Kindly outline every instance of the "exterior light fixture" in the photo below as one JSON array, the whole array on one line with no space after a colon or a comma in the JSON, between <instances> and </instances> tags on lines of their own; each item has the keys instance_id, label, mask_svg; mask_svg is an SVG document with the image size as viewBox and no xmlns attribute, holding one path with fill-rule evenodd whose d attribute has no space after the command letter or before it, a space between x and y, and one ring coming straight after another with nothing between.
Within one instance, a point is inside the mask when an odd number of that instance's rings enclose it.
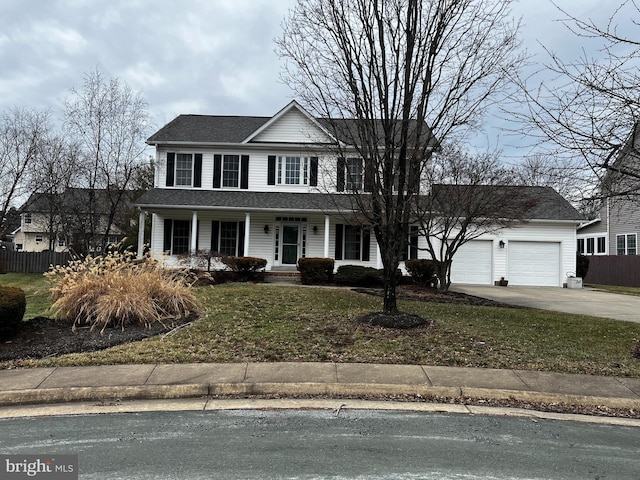
<instances>
[{"instance_id":1,"label":"exterior light fixture","mask_svg":"<svg viewBox=\"0 0 640 480\"><path fill-rule=\"evenodd\" d=\"M501 249L505 247L505 243L502 239L501 241L500 239L499 246Z\"/></svg>"}]
</instances>

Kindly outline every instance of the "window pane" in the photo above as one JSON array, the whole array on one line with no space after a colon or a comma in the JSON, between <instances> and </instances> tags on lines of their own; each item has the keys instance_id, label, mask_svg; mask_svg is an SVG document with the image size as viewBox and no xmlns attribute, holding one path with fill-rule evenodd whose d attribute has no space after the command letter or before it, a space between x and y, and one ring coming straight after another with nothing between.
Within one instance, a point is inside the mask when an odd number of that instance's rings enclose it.
<instances>
[{"instance_id":1,"label":"window pane","mask_svg":"<svg viewBox=\"0 0 640 480\"><path fill-rule=\"evenodd\" d=\"M584 239L577 239L577 250L580 254L584 254L585 252L585 243Z\"/></svg>"},{"instance_id":2,"label":"window pane","mask_svg":"<svg viewBox=\"0 0 640 480\"><path fill-rule=\"evenodd\" d=\"M604 237L598 237L597 242L597 253L605 253L606 251L606 238Z\"/></svg>"},{"instance_id":3,"label":"window pane","mask_svg":"<svg viewBox=\"0 0 640 480\"><path fill-rule=\"evenodd\" d=\"M588 254L592 254L594 253L595 239L593 238L587 238L587 252Z\"/></svg>"},{"instance_id":4,"label":"window pane","mask_svg":"<svg viewBox=\"0 0 640 480\"><path fill-rule=\"evenodd\" d=\"M172 254L181 254L189 252L189 232L190 228L189 221L185 220L174 220L173 225L173 245Z\"/></svg>"},{"instance_id":5,"label":"window pane","mask_svg":"<svg viewBox=\"0 0 640 480\"><path fill-rule=\"evenodd\" d=\"M617 249L617 255L624 255L626 254L625 241L625 236L623 235L617 235L616 239Z\"/></svg>"},{"instance_id":6,"label":"window pane","mask_svg":"<svg viewBox=\"0 0 640 480\"><path fill-rule=\"evenodd\" d=\"M628 235L627 236L627 254L630 255L636 255L636 235L634 234L630 234Z\"/></svg>"},{"instance_id":7,"label":"window pane","mask_svg":"<svg viewBox=\"0 0 640 480\"><path fill-rule=\"evenodd\" d=\"M223 187L238 187L239 183L239 155L224 155L223 160Z\"/></svg>"},{"instance_id":8,"label":"window pane","mask_svg":"<svg viewBox=\"0 0 640 480\"><path fill-rule=\"evenodd\" d=\"M348 190L360 190L362 186L363 166L361 160L358 158L346 158L346 181L345 188Z\"/></svg>"},{"instance_id":9,"label":"window pane","mask_svg":"<svg viewBox=\"0 0 640 480\"><path fill-rule=\"evenodd\" d=\"M286 157L285 162L285 184L300 184L300 157Z\"/></svg>"},{"instance_id":10,"label":"window pane","mask_svg":"<svg viewBox=\"0 0 640 480\"><path fill-rule=\"evenodd\" d=\"M180 153L176 155L176 161L175 184L179 186L191 186L192 168L192 154L180 154Z\"/></svg>"},{"instance_id":11,"label":"window pane","mask_svg":"<svg viewBox=\"0 0 640 480\"><path fill-rule=\"evenodd\" d=\"M237 245L237 222L221 222L220 227L220 238L219 247L220 253L226 255L235 256L237 253L236 247Z\"/></svg>"},{"instance_id":12,"label":"window pane","mask_svg":"<svg viewBox=\"0 0 640 480\"><path fill-rule=\"evenodd\" d=\"M361 231L359 227L353 226L345 225L344 234L344 258L348 260L360 260L361 256L360 255L361 242L360 239L361 235Z\"/></svg>"}]
</instances>

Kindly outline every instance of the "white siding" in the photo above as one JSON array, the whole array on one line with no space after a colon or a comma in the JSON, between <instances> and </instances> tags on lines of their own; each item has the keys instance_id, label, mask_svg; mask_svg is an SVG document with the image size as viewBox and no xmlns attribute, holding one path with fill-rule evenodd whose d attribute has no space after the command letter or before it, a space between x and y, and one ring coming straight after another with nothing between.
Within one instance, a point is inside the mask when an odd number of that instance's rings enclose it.
<instances>
[{"instance_id":1,"label":"white siding","mask_svg":"<svg viewBox=\"0 0 640 480\"><path fill-rule=\"evenodd\" d=\"M266 142L289 143L325 143L329 141L327 135L321 130L308 118L297 109L293 108L276 120L264 130L251 140L251 142Z\"/></svg>"}]
</instances>

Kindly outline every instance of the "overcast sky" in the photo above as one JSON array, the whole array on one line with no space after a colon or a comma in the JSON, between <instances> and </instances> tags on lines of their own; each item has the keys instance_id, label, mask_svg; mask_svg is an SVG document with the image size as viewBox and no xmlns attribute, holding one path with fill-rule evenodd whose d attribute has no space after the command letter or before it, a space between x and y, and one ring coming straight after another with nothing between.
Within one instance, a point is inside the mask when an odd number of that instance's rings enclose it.
<instances>
[{"instance_id":1,"label":"overcast sky","mask_svg":"<svg viewBox=\"0 0 640 480\"><path fill-rule=\"evenodd\" d=\"M278 36L282 19L296 0L0 0L0 111L16 106L34 108L50 107L57 117L62 112L61 101L73 86L81 89L84 75L98 67L106 78L119 78L141 93L148 103L154 125L159 128L180 113L272 116L292 99L291 92L278 81L280 62L274 52L273 39ZM524 21L522 41L537 62L543 63L547 60L537 41L568 58L580 54L580 41L556 20L562 16L549 0L520 0L513 13ZM579 18L607 19L618 0L556 0L566 11ZM489 142L498 147L502 139L492 132Z\"/></svg>"}]
</instances>

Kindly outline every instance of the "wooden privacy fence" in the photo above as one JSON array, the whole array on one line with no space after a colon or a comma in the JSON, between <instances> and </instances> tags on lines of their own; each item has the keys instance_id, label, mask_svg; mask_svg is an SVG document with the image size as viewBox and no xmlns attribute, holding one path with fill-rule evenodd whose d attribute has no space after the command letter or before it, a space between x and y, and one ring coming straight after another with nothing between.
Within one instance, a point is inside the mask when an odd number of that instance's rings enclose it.
<instances>
[{"instance_id":1,"label":"wooden privacy fence","mask_svg":"<svg viewBox=\"0 0 640 480\"><path fill-rule=\"evenodd\" d=\"M621 286L640 287L640 256L634 255L621 255L619 256L589 256L590 263L588 272L586 276L583 280L584 283Z\"/></svg>"},{"instance_id":2,"label":"wooden privacy fence","mask_svg":"<svg viewBox=\"0 0 640 480\"><path fill-rule=\"evenodd\" d=\"M0 250L0 273L12 272L21 273L43 273L49 270L50 265L66 265L71 258L70 254L66 252L61 253L57 252L18 252L6 250Z\"/></svg>"}]
</instances>

